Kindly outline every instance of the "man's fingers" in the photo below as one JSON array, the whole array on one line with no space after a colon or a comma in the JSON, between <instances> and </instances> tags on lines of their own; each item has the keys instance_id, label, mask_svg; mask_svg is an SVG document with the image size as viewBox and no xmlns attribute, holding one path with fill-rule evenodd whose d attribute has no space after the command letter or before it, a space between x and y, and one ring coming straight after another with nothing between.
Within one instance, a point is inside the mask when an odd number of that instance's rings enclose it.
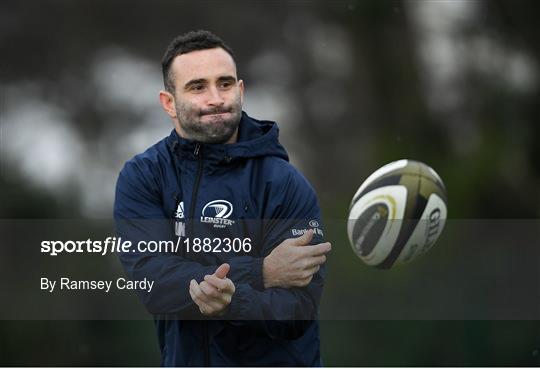
<instances>
[{"instance_id":1,"label":"man's fingers","mask_svg":"<svg viewBox=\"0 0 540 369\"><path fill-rule=\"evenodd\" d=\"M199 285L200 289L209 297L212 299L218 299L220 298L222 293L215 287L210 284L203 281Z\"/></svg>"},{"instance_id":2,"label":"man's fingers","mask_svg":"<svg viewBox=\"0 0 540 369\"><path fill-rule=\"evenodd\" d=\"M222 310L224 304L223 302L209 296L204 291L209 286L205 286L203 281L199 284L193 280L192 280L190 284L190 294L193 300L199 307L202 313L206 315L211 315L218 311Z\"/></svg>"},{"instance_id":3,"label":"man's fingers","mask_svg":"<svg viewBox=\"0 0 540 369\"><path fill-rule=\"evenodd\" d=\"M219 310L209 304L208 304L200 299L196 301L194 300L199 308L200 312L204 315L205 315L209 316L214 314L214 313Z\"/></svg>"},{"instance_id":4,"label":"man's fingers","mask_svg":"<svg viewBox=\"0 0 540 369\"><path fill-rule=\"evenodd\" d=\"M313 237L313 230L309 229L305 233L298 237L294 238L291 239L291 244L294 245L299 246L303 246L308 245L311 241Z\"/></svg>"},{"instance_id":5,"label":"man's fingers","mask_svg":"<svg viewBox=\"0 0 540 369\"><path fill-rule=\"evenodd\" d=\"M305 278L308 278L313 276L313 275L319 271L320 267L320 265L316 265L316 266L306 269L305 269L303 273L304 273Z\"/></svg>"},{"instance_id":6,"label":"man's fingers","mask_svg":"<svg viewBox=\"0 0 540 369\"><path fill-rule=\"evenodd\" d=\"M205 281L217 289L221 292L234 292L234 286L232 283L231 284L229 279L225 278L226 279L221 279L214 275L207 275L204 277L204 281Z\"/></svg>"},{"instance_id":7,"label":"man's fingers","mask_svg":"<svg viewBox=\"0 0 540 369\"><path fill-rule=\"evenodd\" d=\"M201 287L200 283L199 285L194 279L190 283L190 295L192 292L194 297L195 297L194 301L208 303L209 299L210 300L209 296L205 293Z\"/></svg>"},{"instance_id":8,"label":"man's fingers","mask_svg":"<svg viewBox=\"0 0 540 369\"><path fill-rule=\"evenodd\" d=\"M211 313L214 309L206 303L203 298L204 294L200 288L199 284L193 280L190 283L190 285L189 292L192 299L197 305L202 313L206 315Z\"/></svg>"},{"instance_id":9,"label":"man's fingers","mask_svg":"<svg viewBox=\"0 0 540 369\"><path fill-rule=\"evenodd\" d=\"M199 285L202 291L205 293L207 298L204 302L213 308L215 312L219 312L226 306L230 303L231 299L231 295L226 293L218 292L214 287L209 285L207 282L203 281Z\"/></svg>"},{"instance_id":10,"label":"man's fingers","mask_svg":"<svg viewBox=\"0 0 540 369\"><path fill-rule=\"evenodd\" d=\"M194 280L191 280L190 285L190 294L195 302L203 301L202 300L204 294L200 288L199 284Z\"/></svg>"},{"instance_id":11,"label":"man's fingers","mask_svg":"<svg viewBox=\"0 0 540 369\"><path fill-rule=\"evenodd\" d=\"M199 306L201 302L200 297L200 290L199 290L195 287L196 283L193 279L190 283L189 290L190 295L193 301Z\"/></svg>"},{"instance_id":12,"label":"man's fingers","mask_svg":"<svg viewBox=\"0 0 540 369\"><path fill-rule=\"evenodd\" d=\"M309 269L314 267L316 266L320 266L320 265L325 263L326 261L326 257L325 255L321 255L319 256L315 256L307 257L306 262L305 269Z\"/></svg>"},{"instance_id":13,"label":"man's fingers","mask_svg":"<svg viewBox=\"0 0 540 369\"><path fill-rule=\"evenodd\" d=\"M227 275L230 269L230 265L226 263L225 263L218 267L214 273L215 276L221 279L224 279Z\"/></svg>"},{"instance_id":14,"label":"man's fingers","mask_svg":"<svg viewBox=\"0 0 540 369\"><path fill-rule=\"evenodd\" d=\"M315 256L323 255L327 253L331 250L331 244L328 242L324 242L326 243L323 243L311 246L302 251L306 253L306 255Z\"/></svg>"},{"instance_id":15,"label":"man's fingers","mask_svg":"<svg viewBox=\"0 0 540 369\"><path fill-rule=\"evenodd\" d=\"M294 286L299 287L304 287L308 285L311 281L313 277L313 275L312 275L308 277L303 279L296 280L293 284Z\"/></svg>"}]
</instances>

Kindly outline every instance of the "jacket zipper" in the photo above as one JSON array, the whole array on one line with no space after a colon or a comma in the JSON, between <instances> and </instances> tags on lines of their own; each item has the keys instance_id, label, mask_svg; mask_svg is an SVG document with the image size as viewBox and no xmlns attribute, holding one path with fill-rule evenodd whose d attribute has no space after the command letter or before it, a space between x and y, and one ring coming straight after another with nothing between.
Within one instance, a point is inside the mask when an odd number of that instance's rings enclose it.
<instances>
[{"instance_id":1,"label":"jacket zipper","mask_svg":"<svg viewBox=\"0 0 540 369\"><path fill-rule=\"evenodd\" d=\"M193 235L194 215L197 195L202 175L203 167L203 159L201 154L200 156L200 148L201 144L197 143L194 150L194 154L198 161L198 169L192 193L189 216L190 222L189 232L190 236L194 236Z\"/></svg>"},{"instance_id":2,"label":"jacket zipper","mask_svg":"<svg viewBox=\"0 0 540 369\"><path fill-rule=\"evenodd\" d=\"M194 150L194 154L198 161L198 169L192 194L190 209L190 224L189 235L193 237L194 215L197 196L201 178L203 170L203 158L200 152L201 147L200 143L197 143ZM209 367L210 365L209 342L208 331L208 321L203 321L203 337L204 365L205 367Z\"/></svg>"}]
</instances>

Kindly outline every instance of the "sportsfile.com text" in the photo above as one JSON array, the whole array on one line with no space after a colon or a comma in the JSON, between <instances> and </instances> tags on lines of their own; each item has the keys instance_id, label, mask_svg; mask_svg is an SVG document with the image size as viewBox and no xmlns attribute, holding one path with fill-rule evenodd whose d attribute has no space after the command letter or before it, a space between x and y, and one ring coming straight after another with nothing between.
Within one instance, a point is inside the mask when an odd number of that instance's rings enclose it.
<instances>
[{"instance_id":1,"label":"sportsfile.com text","mask_svg":"<svg viewBox=\"0 0 540 369\"><path fill-rule=\"evenodd\" d=\"M88 253L104 255L111 253L133 253L137 252L142 253L177 253L181 251L198 253L203 252L222 253L249 253L252 247L250 238L177 238L176 242L171 240L152 240L148 241L144 240L139 241L134 245L132 241L126 240L122 240L122 237L108 237L104 240L69 240L65 241L55 240L45 240L41 242L41 253L47 254L51 256L56 256L63 253Z\"/></svg>"}]
</instances>

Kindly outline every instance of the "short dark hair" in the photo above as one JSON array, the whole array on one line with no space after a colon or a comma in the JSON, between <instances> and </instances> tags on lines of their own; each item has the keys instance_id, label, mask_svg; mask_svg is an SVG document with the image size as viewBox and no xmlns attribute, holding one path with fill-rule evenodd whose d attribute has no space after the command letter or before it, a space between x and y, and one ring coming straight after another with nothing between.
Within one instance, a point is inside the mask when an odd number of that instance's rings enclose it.
<instances>
[{"instance_id":1,"label":"short dark hair","mask_svg":"<svg viewBox=\"0 0 540 369\"><path fill-rule=\"evenodd\" d=\"M203 50L217 48L221 48L231 55L234 61L234 55L232 50L229 46L225 44L223 40L214 34L206 30L195 30L178 36L169 44L161 62L165 89L169 92L174 94L175 87L174 84L174 80L170 69L172 62L176 56L199 50Z\"/></svg>"}]
</instances>

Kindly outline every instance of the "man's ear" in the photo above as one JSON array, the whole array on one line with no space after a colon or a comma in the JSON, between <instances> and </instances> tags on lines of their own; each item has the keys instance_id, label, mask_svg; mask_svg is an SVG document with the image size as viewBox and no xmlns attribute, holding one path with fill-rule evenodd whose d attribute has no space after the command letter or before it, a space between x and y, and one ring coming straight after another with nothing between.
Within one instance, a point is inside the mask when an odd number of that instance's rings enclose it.
<instances>
[{"instance_id":1,"label":"man's ear","mask_svg":"<svg viewBox=\"0 0 540 369\"><path fill-rule=\"evenodd\" d=\"M238 83L238 87L239 85L240 91L241 102L243 105L244 89L244 85L243 80L239 80Z\"/></svg>"},{"instance_id":2,"label":"man's ear","mask_svg":"<svg viewBox=\"0 0 540 369\"><path fill-rule=\"evenodd\" d=\"M175 119L177 116L175 106L175 100L173 95L167 91L161 90L159 93L159 98L161 105L164 110L171 118Z\"/></svg>"}]
</instances>

